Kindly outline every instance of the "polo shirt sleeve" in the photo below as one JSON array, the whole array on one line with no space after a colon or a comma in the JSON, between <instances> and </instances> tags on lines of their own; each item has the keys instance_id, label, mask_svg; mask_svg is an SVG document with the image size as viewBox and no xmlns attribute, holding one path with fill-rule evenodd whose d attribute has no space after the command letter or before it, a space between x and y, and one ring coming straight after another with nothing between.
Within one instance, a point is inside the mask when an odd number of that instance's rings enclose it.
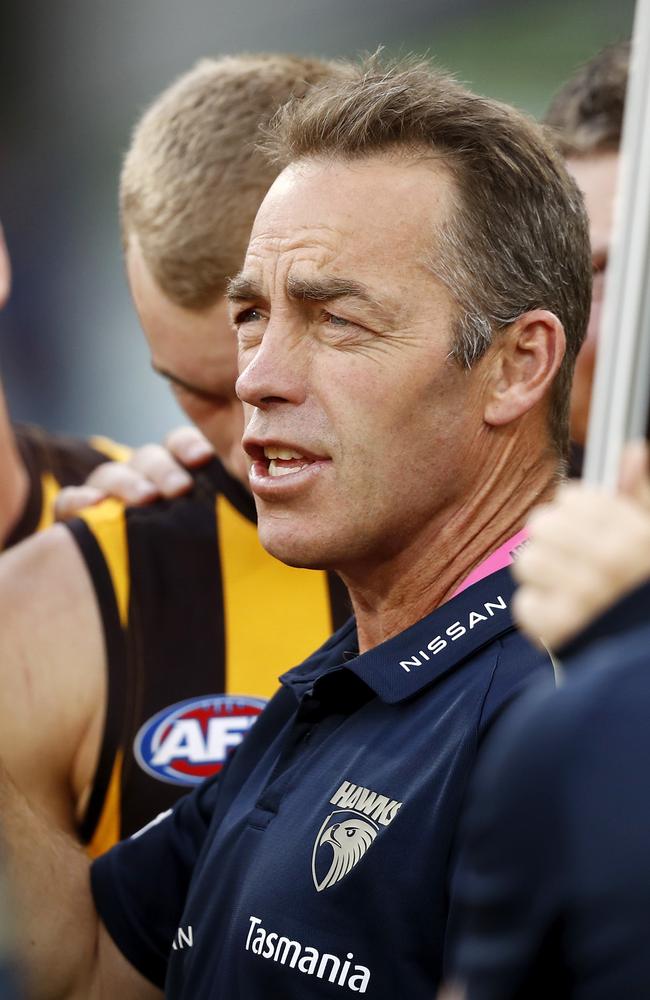
<instances>
[{"instance_id":1,"label":"polo shirt sleeve","mask_svg":"<svg viewBox=\"0 0 650 1000\"><path fill-rule=\"evenodd\" d=\"M516 629L502 637L492 676L486 692L481 711L479 726L479 740L483 740L495 721L513 701L535 687L551 690L555 688L555 675L552 661L547 653L536 648Z\"/></svg>"},{"instance_id":2,"label":"polo shirt sleeve","mask_svg":"<svg viewBox=\"0 0 650 1000\"><path fill-rule=\"evenodd\" d=\"M96 860L91 867L91 885L97 911L118 948L135 968L155 985L164 987L168 957L179 925L194 867L207 835L219 786L217 777L207 781L177 803L174 809L162 814L141 830Z\"/></svg>"},{"instance_id":3,"label":"polo shirt sleeve","mask_svg":"<svg viewBox=\"0 0 650 1000\"><path fill-rule=\"evenodd\" d=\"M459 840L459 854L452 879L451 910L447 944L447 979L466 985L466 1000L513 1000L524 996L530 999L555 996L562 974L557 962L561 950L556 941L564 867L561 827L562 736L547 709L547 695L538 690L528 695L504 718L487 740L471 785Z\"/></svg>"}]
</instances>

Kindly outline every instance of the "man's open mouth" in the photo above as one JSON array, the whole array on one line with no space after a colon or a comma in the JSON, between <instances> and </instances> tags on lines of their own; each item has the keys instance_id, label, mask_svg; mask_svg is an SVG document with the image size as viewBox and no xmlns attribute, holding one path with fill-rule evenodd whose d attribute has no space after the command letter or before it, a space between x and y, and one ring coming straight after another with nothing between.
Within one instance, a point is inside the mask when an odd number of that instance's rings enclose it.
<instances>
[{"instance_id":1,"label":"man's open mouth","mask_svg":"<svg viewBox=\"0 0 650 1000\"><path fill-rule=\"evenodd\" d=\"M292 474L306 468L311 464L313 460L309 459L300 453L287 448L273 447L264 447L264 457L267 461L267 474L272 477L278 477Z\"/></svg>"},{"instance_id":2,"label":"man's open mouth","mask_svg":"<svg viewBox=\"0 0 650 1000\"><path fill-rule=\"evenodd\" d=\"M249 440L244 446L251 460L251 467L250 472L251 482L261 484L264 480L268 481L285 477L298 476L311 468L315 471L330 460L327 455L320 455L302 450L301 446L288 443L255 443Z\"/></svg>"}]
</instances>

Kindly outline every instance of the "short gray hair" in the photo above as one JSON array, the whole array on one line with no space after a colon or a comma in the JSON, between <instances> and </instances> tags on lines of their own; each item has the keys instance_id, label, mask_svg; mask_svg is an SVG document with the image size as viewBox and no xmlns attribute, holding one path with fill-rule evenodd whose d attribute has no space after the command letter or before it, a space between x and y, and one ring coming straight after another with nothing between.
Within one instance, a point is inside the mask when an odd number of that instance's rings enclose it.
<instances>
[{"instance_id":1,"label":"short gray hair","mask_svg":"<svg viewBox=\"0 0 650 1000\"><path fill-rule=\"evenodd\" d=\"M380 154L431 156L446 166L454 180L456 204L451 220L436 233L430 261L431 270L449 287L459 307L452 354L463 365L473 365L491 345L495 334L526 312L538 308L551 310L563 323L568 345L553 388L549 416L552 438L561 457L568 452L568 408L573 367L586 330L590 308L591 270L588 224L581 195L549 138L535 121L507 105L475 95L429 63L406 59L383 65L376 55L357 67L349 78L316 86L303 101L286 104L265 131L265 149L274 162L287 163L307 157L356 158Z\"/></svg>"}]
</instances>

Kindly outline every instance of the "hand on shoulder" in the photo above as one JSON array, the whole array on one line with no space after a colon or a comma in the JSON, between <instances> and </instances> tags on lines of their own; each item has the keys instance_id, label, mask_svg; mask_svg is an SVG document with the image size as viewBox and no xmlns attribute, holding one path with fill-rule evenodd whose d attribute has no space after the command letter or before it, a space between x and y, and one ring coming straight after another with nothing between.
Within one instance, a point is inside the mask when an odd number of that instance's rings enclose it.
<instances>
[{"instance_id":1,"label":"hand on shoulder","mask_svg":"<svg viewBox=\"0 0 650 1000\"><path fill-rule=\"evenodd\" d=\"M170 432L163 445L148 444L134 450L126 462L104 462L94 470L83 485L64 488L57 496L55 510L56 520L66 520L75 516L85 507L93 506L110 496L130 505L141 505L150 503L162 497L169 499L183 494L191 488L193 480L188 471L201 466L215 456L211 445L198 429L192 426L182 426Z\"/></svg>"}]
</instances>

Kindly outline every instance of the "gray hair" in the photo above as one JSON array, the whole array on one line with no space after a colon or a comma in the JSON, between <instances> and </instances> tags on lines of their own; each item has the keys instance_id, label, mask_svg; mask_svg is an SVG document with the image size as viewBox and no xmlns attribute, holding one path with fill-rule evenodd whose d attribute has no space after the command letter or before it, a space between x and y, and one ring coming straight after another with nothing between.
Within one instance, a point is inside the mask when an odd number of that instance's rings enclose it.
<instances>
[{"instance_id":1,"label":"gray hair","mask_svg":"<svg viewBox=\"0 0 650 1000\"><path fill-rule=\"evenodd\" d=\"M455 183L456 206L451 219L435 233L429 264L432 271L450 290L458 305L452 356L464 365L472 365L486 352L496 334L525 312L538 308L551 310L563 324L568 346L550 398L549 423L553 440L561 457L568 451L568 408L573 367L586 330L590 308L591 272L588 224L581 195L549 137L533 119L501 103L478 96L427 63L408 59L383 65L375 55L355 69L349 78L315 87L303 101L286 104L265 131L265 149L274 162L286 163L308 157L357 158L380 154L433 158L448 169Z\"/></svg>"}]
</instances>

